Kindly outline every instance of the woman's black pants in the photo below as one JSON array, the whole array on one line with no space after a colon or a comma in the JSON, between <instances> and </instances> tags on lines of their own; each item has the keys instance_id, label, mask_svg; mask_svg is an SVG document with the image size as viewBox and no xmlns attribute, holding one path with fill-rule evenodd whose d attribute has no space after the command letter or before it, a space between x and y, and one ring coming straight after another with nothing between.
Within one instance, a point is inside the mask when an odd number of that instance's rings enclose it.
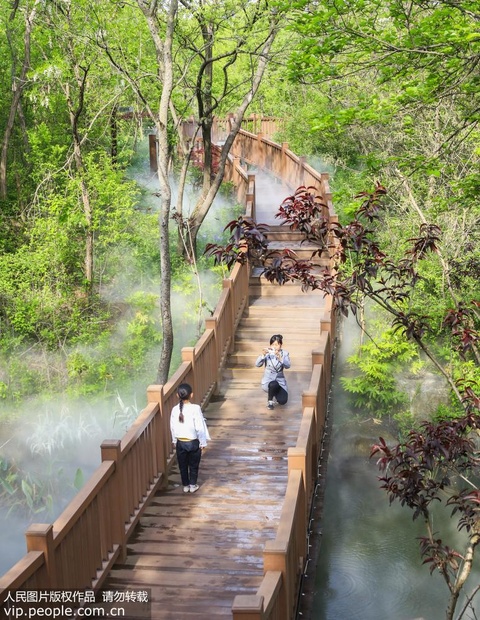
<instances>
[{"instance_id":1,"label":"woman's black pants","mask_svg":"<svg viewBox=\"0 0 480 620\"><path fill-rule=\"evenodd\" d=\"M268 400L271 401L275 397L278 403L281 405L285 405L288 399L288 394L286 390L282 387L279 384L276 380L269 382L268 387Z\"/></svg>"},{"instance_id":2,"label":"woman's black pants","mask_svg":"<svg viewBox=\"0 0 480 620\"><path fill-rule=\"evenodd\" d=\"M199 467L202 451L199 445L199 439L189 441L185 441L177 440L176 445L176 450L177 460L181 476L182 484L184 486L195 485L197 481Z\"/></svg>"}]
</instances>

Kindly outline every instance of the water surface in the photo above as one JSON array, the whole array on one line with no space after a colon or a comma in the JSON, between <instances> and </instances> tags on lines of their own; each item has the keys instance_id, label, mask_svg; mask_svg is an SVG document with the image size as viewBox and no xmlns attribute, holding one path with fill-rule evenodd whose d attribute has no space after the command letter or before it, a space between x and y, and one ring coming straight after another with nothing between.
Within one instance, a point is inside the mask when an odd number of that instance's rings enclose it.
<instances>
[{"instance_id":1,"label":"water surface","mask_svg":"<svg viewBox=\"0 0 480 620\"><path fill-rule=\"evenodd\" d=\"M379 474L374 462L368 458L368 447L386 430L371 424L356 421L347 396L343 391L338 380L345 368L345 358L351 353L356 341L355 337L343 341L337 351L337 360L329 422L332 428L326 478L325 497L317 564L314 576L314 595L311 611L311 620L442 620L445 616L449 593L443 578L437 573L430 575L429 568L422 564L417 537L425 535L421 520L413 521L411 510L396 503L391 505L377 478ZM453 546L461 539L448 515L450 511L435 514L435 528L442 532L443 539ZM477 571L472 577L467 592L471 592L480 579L480 575ZM353 326L349 321L344 327L344 333L356 333ZM471 613L466 613L464 620L475 618Z\"/></svg>"}]
</instances>

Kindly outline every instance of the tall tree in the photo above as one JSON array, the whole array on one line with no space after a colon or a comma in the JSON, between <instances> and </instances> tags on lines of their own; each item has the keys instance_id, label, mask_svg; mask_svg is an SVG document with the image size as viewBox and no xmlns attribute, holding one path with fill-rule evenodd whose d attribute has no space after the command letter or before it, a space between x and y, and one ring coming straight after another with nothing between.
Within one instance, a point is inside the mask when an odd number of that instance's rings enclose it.
<instances>
[{"instance_id":1,"label":"tall tree","mask_svg":"<svg viewBox=\"0 0 480 620\"><path fill-rule=\"evenodd\" d=\"M192 65L196 70L184 71L184 90L191 95L185 98L194 100L204 154L202 190L192 212L188 218L187 224L193 248L195 248L199 230L217 194L223 180L226 162L235 137L240 129L245 114L259 88L268 65L272 59L274 42L283 21L282 9L266 2L240 4L228 2L212 5L207 2L194 3L184 0L183 4L193 16L198 28L192 28L188 20L186 31L179 30L178 34L188 55L185 62L186 67ZM232 122L228 128L217 169L213 170L212 145L212 131L214 116L226 111L234 112ZM177 204L177 211L181 214L182 204Z\"/></svg>"},{"instance_id":2,"label":"tall tree","mask_svg":"<svg viewBox=\"0 0 480 620\"><path fill-rule=\"evenodd\" d=\"M45 17L45 26L57 34L55 39L49 38L38 42L43 54L43 82L38 85L39 90L54 86L61 92L65 103L66 115L71 143L71 160L67 159L66 164L78 183L78 197L83 215L84 252L83 267L84 283L89 296L94 291L94 248L95 230L94 199L95 189L89 186L86 155L95 149L104 150L104 144L98 143L97 136L101 135L97 121L116 105L117 92L108 90L109 83L105 78L99 58L99 49L91 42L94 36L89 19L88 8L84 2L64 2L52 4ZM102 90L97 90L103 80L106 84ZM100 96L100 91L103 95L103 102Z\"/></svg>"},{"instance_id":3,"label":"tall tree","mask_svg":"<svg viewBox=\"0 0 480 620\"><path fill-rule=\"evenodd\" d=\"M139 49L152 49L155 60L154 81L151 68L144 61L141 52L132 58L126 52L126 43L110 36L108 24L100 29L99 45L104 49L111 63L129 84L155 128L157 143L157 171L160 189L161 209L159 215L162 271L161 291L161 311L163 326L163 344L157 379L162 383L167 380L173 345L173 334L170 301L170 276L169 221L171 213L171 194L170 176L171 144L169 140L169 128L173 122L180 123L182 116L190 111L188 104L175 105L180 96L174 97L174 88L183 83L187 101L193 97L200 111L199 125L203 128L206 144L211 146L211 130L214 113L221 110L220 104L226 105L239 100L236 117L224 146L218 169L212 182L211 155L207 155L207 169L205 173L202 193L189 220L190 237L194 248L198 230L221 185L227 157L235 136L239 131L243 116L258 88L268 63L279 22L277 11L263 4L255 6L248 3L239 8L229 2L219 4L184 2L182 12L175 1L164 6L139 0L137 4L146 22L150 39L139 39ZM240 55L243 49L249 70L248 77L236 85L229 74L229 68ZM191 66L196 66L190 91L184 86L192 77ZM249 29L258 22L258 31L250 40ZM240 33L234 33L237 22L243 27ZM181 204L177 204L177 211L182 212ZM192 22L196 25L192 32Z\"/></svg>"},{"instance_id":4,"label":"tall tree","mask_svg":"<svg viewBox=\"0 0 480 620\"><path fill-rule=\"evenodd\" d=\"M27 72L30 67L31 41L32 32L39 7L41 4L40 0L27 1L24 8L20 6L20 0L17 0L13 5L6 28L7 38L12 55L12 67L11 86L12 94L9 113L0 147L0 199L6 199L7 193L7 167L9 146L17 114L21 106L22 95L27 85ZM17 58L15 49L16 47L9 24L19 20L23 12L24 24L23 53L21 58Z\"/></svg>"},{"instance_id":5,"label":"tall tree","mask_svg":"<svg viewBox=\"0 0 480 620\"><path fill-rule=\"evenodd\" d=\"M173 0L160 6L157 2L150 3L143 0L137 0L137 5L145 21L153 49L155 63L153 72L147 67L134 65L143 58L141 52L133 60L124 54L122 42L118 41L115 32L110 32L107 26L100 31L98 43L107 55L113 67L128 83L145 110L156 131L157 147L157 172L160 190L159 195L161 203L159 215L161 273L160 292L160 307L163 335L162 346L157 375L157 381L163 383L167 382L173 349L174 337L171 304L171 269L169 227L172 193L169 172L170 155L169 140L169 111L174 83L172 53L179 1ZM153 87L149 82L154 76Z\"/></svg>"}]
</instances>

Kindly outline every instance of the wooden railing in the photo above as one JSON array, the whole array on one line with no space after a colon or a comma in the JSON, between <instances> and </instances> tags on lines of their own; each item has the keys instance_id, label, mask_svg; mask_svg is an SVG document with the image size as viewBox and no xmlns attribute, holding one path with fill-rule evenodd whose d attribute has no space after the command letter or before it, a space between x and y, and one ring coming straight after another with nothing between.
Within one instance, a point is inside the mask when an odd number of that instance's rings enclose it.
<instances>
[{"instance_id":1,"label":"wooden railing","mask_svg":"<svg viewBox=\"0 0 480 620\"><path fill-rule=\"evenodd\" d=\"M128 539L157 489L166 486L173 459L169 425L170 410L177 403L176 388L183 381L189 382L204 408L214 392L229 352L233 349L235 331L248 302L249 266L237 264L223 284L223 289L213 316L206 320L205 331L195 346L182 348L182 363L166 385L152 385L147 388L147 405L122 439L104 441L101 447L102 463L54 524L34 524L26 532L27 554L0 579L0 609L8 590L99 588L115 562L125 557ZM335 331L335 315L331 299L327 297L324 315L321 321L319 341L312 352L312 373L310 383L303 395L303 413L296 445L288 448L288 483L276 537L264 545L264 578L256 594L250 596L240 595L235 598L232 609L233 619L266 620L294 618L302 572L306 564L308 517L317 478L317 469L325 423L328 390L330 385L332 349ZM293 189L299 184L314 186L326 203L330 221L335 221L327 175L316 172L286 148L262 137L242 130L237 137L227 169L226 179L234 183L249 215L255 216L255 176L246 172L243 167L244 160L260 164Z\"/></svg>"},{"instance_id":2,"label":"wooden railing","mask_svg":"<svg viewBox=\"0 0 480 620\"><path fill-rule=\"evenodd\" d=\"M226 280L220 301L202 336L195 346L182 348L182 362L167 384L149 386L147 390L147 405L121 440L106 440L101 445L102 463L64 511L53 524L33 524L26 533L27 554L0 579L0 609L8 589L32 590L36 588L75 589L98 588L117 559L125 556L127 542L145 509L158 488L166 485L173 458L169 421L170 410L179 401L176 392L179 383L190 382L205 407L217 384L220 371L226 360L227 353L232 345L234 331L248 301L249 265L237 265Z\"/></svg>"},{"instance_id":3,"label":"wooden railing","mask_svg":"<svg viewBox=\"0 0 480 620\"><path fill-rule=\"evenodd\" d=\"M332 198L328 180L328 174L318 172L307 163L305 157L297 155L288 149L288 143L277 144L262 133L255 134L244 130L240 130L230 151L231 159L256 165L260 168L267 170L290 189L295 189L300 186L315 187L316 191L322 198L331 217L335 215L333 207ZM220 128L219 133L224 130Z\"/></svg>"},{"instance_id":4,"label":"wooden railing","mask_svg":"<svg viewBox=\"0 0 480 620\"><path fill-rule=\"evenodd\" d=\"M283 128L285 122L281 118L256 114L252 114L243 118L241 126L242 130L251 132L254 134L260 133L271 138ZM215 142L222 143L226 138L230 130L230 125L233 115L231 115L227 118L214 118L214 124ZM187 140L191 140L199 137L198 122L192 117L182 123L183 136Z\"/></svg>"}]
</instances>

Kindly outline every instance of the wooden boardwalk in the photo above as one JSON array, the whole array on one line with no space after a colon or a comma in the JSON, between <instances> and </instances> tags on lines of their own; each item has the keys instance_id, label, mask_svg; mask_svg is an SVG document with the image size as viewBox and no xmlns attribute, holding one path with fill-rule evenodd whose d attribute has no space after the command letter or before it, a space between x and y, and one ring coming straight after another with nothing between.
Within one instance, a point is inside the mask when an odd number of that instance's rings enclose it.
<instances>
[{"instance_id":1,"label":"wooden boardwalk","mask_svg":"<svg viewBox=\"0 0 480 620\"><path fill-rule=\"evenodd\" d=\"M207 620L232 617L231 609L236 594L255 594L263 578L263 549L265 541L275 537L287 485L287 449L296 444L302 412L302 392L308 388L312 370L311 353L319 339L323 297L320 293L302 293L298 286L288 285L282 287L268 284L253 275L250 288L250 304L237 332L234 351L230 356L218 391L204 412L212 439L202 458L199 476L200 490L194 494L184 494L177 468L173 469L167 488L158 492L143 516L128 544L128 554L125 563L115 565L104 585L105 590L150 589L152 603L151 620ZM290 353L292 366L286 373L289 389L289 403L270 412L266 407L266 395L260 387L262 369L254 366L255 359L274 333L282 333L285 347ZM263 201L257 190L257 221L272 222L271 214L279 204ZM135 604L128 618L135 618Z\"/></svg>"}]
</instances>

